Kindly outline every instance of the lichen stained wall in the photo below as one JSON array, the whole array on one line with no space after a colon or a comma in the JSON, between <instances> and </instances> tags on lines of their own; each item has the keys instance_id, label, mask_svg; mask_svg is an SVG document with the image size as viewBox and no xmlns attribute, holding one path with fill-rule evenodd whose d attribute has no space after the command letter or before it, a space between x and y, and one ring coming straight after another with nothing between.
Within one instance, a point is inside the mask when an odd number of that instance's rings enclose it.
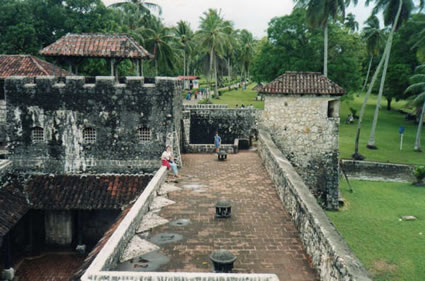
<instances>
[{"instance_id":1,"label":"lichen stained wall","mask_svg":"<svg viewBox=\"0 0 425 281\"><path fill-rule=\"evenodd\" d=\"M265 95L265 105L262 119L261 126L269 131L274 141L278 147L295 168L322 206L332 209L338 208L338 144L339 122L339 97L326 96L300 95L293 96L283 95ZM330 100L332 108L328 108Z\"/></svg>"},{"instance_id":2,"label":"lichen stained wall","mask_svg":"<svg viewBox=\"0 0 425 281\"><path fill-rule=\"evenodd\" d=\"M152 171L160 166L159 156L164 149L167 136L176 130L180 131L182 104L180 96L182 85L177 79L156 77L155 84L144 84L144 77L127 77L125 84L117 84L113 77L96 77L96 84L86 84L84 77L66 77L66 83L56 83L55 77L36 77L35 82L23 77L14 77L6 79L5 88L7 107L7 115L9 143L9 157L13 162L15 169L29 171L65 173L92 172L129 172ZM33 143L31 132L34 127L43 127L44 137L43 142ZM87 142L82 135L86 127L96 129L96 139L94 143ZM147 128L152 135L149 141L139 141L138 128Z\"/></svg>"}]
</instances>

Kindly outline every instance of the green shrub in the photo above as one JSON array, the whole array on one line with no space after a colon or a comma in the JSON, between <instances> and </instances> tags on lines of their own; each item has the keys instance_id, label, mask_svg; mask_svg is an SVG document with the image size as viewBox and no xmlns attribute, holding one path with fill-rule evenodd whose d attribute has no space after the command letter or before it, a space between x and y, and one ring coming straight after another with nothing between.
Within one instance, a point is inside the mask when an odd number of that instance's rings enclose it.
<instances>
[{"instance_id":1,"label":"green shrub","mask_svg":"<svg viewBox=\"0 0 425 281\"><path fill-rule=\"evenodd\" d=\"M198 104L213 104L211 100L208 98L206 99L201 100Z\"/></svg>"},{"instance_id":2,"label":"green shrub","mask_svg":"<svg viewBox=\"0 0 425 281\"><path fill-rule=\"evenodd\" d=\"M425 177L425 167L423 166L418 166L417 168L416 166L415 174L414 174L416 178L416 183L414 184L423 184L423 181Z\"/></svg>"}]
</instances>

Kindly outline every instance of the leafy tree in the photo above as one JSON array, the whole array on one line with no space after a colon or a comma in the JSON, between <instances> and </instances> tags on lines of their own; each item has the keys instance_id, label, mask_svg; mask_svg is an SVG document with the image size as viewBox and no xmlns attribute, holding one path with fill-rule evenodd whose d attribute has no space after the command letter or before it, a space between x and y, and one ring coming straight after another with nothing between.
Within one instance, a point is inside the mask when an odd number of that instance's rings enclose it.
<instances>
[{"instance_id":1,"label":"leafy tree","mask_svg":"<svg viewBox=\"0 0 425 281\"><path fill-rule=\"evenodd\" d=\"M245 29L241 30L238 37L239 45L239 56L238 56L241 66L241 76L243 75L245 80L250 77L249 76L249 68L253 58L255 43L252 33L251 33Z\"/></svg>"},{"instance_id":2,"label":"leafy tree","mask_svg":"<svg viewBox=\"0 0 425 281\"><path fill-rule=\"evenodd\" d=\"M269 23L268 32L268 36L259 41L255 57L253 58L252 69L253 79L258 82L265 81L270 81L286 71L307 71L320 72L322 66L321 61L322 55L320 51L323 41L323 37L319 29L310 29L306 23L305 18L306 13L304 9L295 9L291 15L273 18ZM363 42L358 35L350 32L339 24L329 24L329 33L333 39L329 45L329 59L330 79L331 79L349 91L359 89L361 81L361 62L365 55Z\"/></svg>"},{"instance_id":3,"label":"leafy tree","mask_svg":"<svg viewBox=\"0 0 425 281\"><path fill-rule=\"evenodd\" d=\"M306 15L307 23L312 27L322 27L324 31L324 53L323 57L324 61L323 66L323 72L326 77L328 74L328 68L327 64L328 56L328 31L329 19L337 20L340 17L345 18L345 8L348 7L351 1L349 0L296 0L297 4L296 7L301 7L306 8L307 13ZM353 3L357 5L357 0L354 0Z\"/></svg>"},{"instance_id":4,"label":"leafy tree","mask_svg":"<svg viewBox=\"0 0 425 281\"><path fill-rule=\"evenodd\" d=\"M419 152L422 151L420 142L421 130L423 126L423 120L425 112L425 64L417 67L416 70L416 74L411 77L412 84L406 89L406 93L412 92L415 94L412 100L413 104L417 105L422 104L422 109L420 113L420 117L417 131L415 145L414 150Z\"/></svg>"}]
</instances>

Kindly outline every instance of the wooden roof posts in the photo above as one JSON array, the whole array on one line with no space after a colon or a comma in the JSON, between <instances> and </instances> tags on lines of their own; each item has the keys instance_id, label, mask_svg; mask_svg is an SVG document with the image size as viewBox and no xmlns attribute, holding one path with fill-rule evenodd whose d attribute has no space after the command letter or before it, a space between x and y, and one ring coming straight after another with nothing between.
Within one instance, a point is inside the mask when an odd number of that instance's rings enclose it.
<instances>
[{"instance_id":1,"label":"wooden roof posts","mask_svg":"<svg viewBox=\"0 0 425 281\"><path fill-rule=\"evenodd\" d=\"M118 73L117 68L120 62L125 59L130 59L136 67L139 76L143 75L142 59L153 59L152 55L132 38L125 34L67 34L55 42L40 51L40 55L54 57L59 60L63 60L69 65L69 69L74 68L74 72L78 74L78 65L83 58L103 58L108 60L110 65L111 76L118 78Z\"/></svg>"}]
</instances>

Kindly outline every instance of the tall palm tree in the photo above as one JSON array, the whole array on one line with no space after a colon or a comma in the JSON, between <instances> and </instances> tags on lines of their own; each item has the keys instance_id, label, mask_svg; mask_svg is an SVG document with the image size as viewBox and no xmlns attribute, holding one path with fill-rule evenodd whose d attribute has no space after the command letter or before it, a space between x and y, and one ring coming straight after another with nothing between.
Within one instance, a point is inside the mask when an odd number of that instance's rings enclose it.
<instances>
[{"instance_id":1,"label":"tall palm tree","mask_svg":"<svg viewBox=\"0 0 425 281\"><path fill-rule=\"evenodd\" d=\"M214 73L215 83L215 93L218 94L217 63L217 58L219 55L221 58L224 54L225 47L228 40L228 33L229 25L223 19L218 11L214 9L209 9L208 11L203 13L203 15L200 19L200 28L196 35L201 47L207 52L209 53L210 58L209 77Z\"/></svg>"},{"instance_id":2,"label":"tall palm tree","mask_svg":"<svg viewBox=\"0 0 425 281\"><path fill-rule=\"evenodd\" d=\"M374 114L369 140L366 148L373 149L377 149L375 138L376 132L377 123L379 114L380 106L384 88L387 70L390 57L391 50L394 33L401 25L403 22L407 21L414 7L412 0L377 0L373 11L375 14L382 10L383 10L384 14L384 23L387 25L392 25L390 33L386 43L388 50L384 58L385 59L383 71L381 77L381 81L378 94L377 102ZM370 0L366 0L366 4L368 4Z\"/></svg>"},{"instance_id":3,"label":"tall palm tree","mask_svg":"<svg viewBox=\"0 0 425 281\"><path fill-rule=\"evenodd\" d=\"M190 23L181 20L181 21L177 22L177 26L174 29L177 38L181 45L183 49L183 74L184 76L188 75L188 70L189 66L188 59L190 58L190 54L192 50L193 41L194 33L190 27Z\"/></svg>"},{"instance_id":4,"label":"tall palm tree","mask_svg":"<svg viewBox=\"0 0 425 281\"><path fill-rule=\"evenodd\" d=\"M419 152L422 151L420 141L421 134L421 130L423 126L423 122L425 111L425 64L418 66L415 71L417 73L411 77L412 84L406 89L405 93L412 92L416 93L413 99L412 103L417 106L421 103L422 105L422 110L421 110L419 122L417 130L415 143L414 150Z\"/></svg>"},{"instance_id":5,"label":"tall palm tree","mask_svg":"<svg viewBox=\"0 0 425 281\"><path fill-rule=\"evenodd\" d=\"M252 33L251 33L245 29L240 32L239 37L239 42L240 54L239 58L241 65L241 72L242 72L244 76L244 80L245 80L250 77L249 76L249 67L251 63L253 57L254 51L254 44L255 42Z\"/></svg>"},{"instance_id":6,"label":"tall palm tree","mask_svg":"<svg viewBox=\"0 0 425 281\"><path fill-rule=\"evenodd\" d=\"M349 6L351 2L351 0L295 0L296 4L296 8L303 7L301 8L306 8L307 23L312 27L322 27L324 30L324 59L323 74L327 77L328 67L327 69L328 51L328 25L329 19L337 20L340 17L345 18L345 8ZM353 0L353 2L356 6L357 0Z\"/></svg>"},{"instance_id":7,"label":"tall palm tree","mask_svg":"<svg viewBox=\"0 0 425 281\"><path fill-rule=\"evenodd\" d=\"M379 55L380 51L381 51L385 41L385 37L384 33L380 28L379 24L379 20L376 15L371 15L365 22L366 25L363 30L363 38L366 40L367 52L370 57L366 77L362 88L362 92L363 92L367 84L373 60L374 57Z\"/></svg>"},{"instance_id":8,"label":"tall palm tree","mask_svg":"<svg viewBox=\"0 0 425 281\"><path fill-rule=\"evenodd\" d=\"M344 26L345 26L353 32L359 30L359 24L355 19L355 18L354 14L350 13L345 17L344 22Z\"/></svg>"}]
</instances>

